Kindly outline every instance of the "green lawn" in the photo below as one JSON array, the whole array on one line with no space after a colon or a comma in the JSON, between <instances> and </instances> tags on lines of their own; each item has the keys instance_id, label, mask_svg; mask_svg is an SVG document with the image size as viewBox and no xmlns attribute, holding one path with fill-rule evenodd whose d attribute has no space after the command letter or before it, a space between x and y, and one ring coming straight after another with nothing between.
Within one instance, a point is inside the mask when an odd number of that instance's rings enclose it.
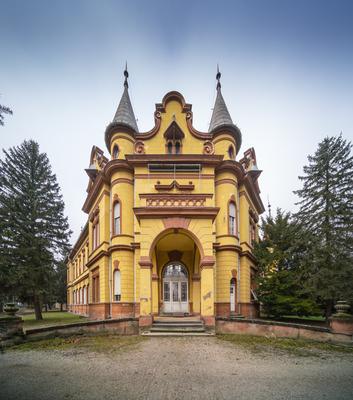
<instances>
[{"instance_id":1,"label":"green lawn","mask_svg":"<svg viewBox=\"0 0 353 400\"><path fill-rule=\"evenodd\" d=\"M33 342L28 342L13 346L8 350L17 350L24 351L37 350L41 351L46 350L68 350L73 349L76 351L84 350L88 351L106 353L112 354L112 353L130 348L134 348L136 345L145 340L145 338L141 336L123 336L100 333L99 334L72 336L66 338L60 337L45 339Z\"/></svg>"},{"instance_id":2,"label":"green lawn","mask_svg":"<svg viewBox=\"0 0 353 400\"><path fill-rule=\"evenodd\" d=\"M301 339L280 338L234 334L222 334L217 336L218 339L226 341L250 351L258 354L262 352L266 353L270 352L271 353L275 352L291 354L297 356L315 356L322 357L323 353L327 353L336 352L353 354L353 347L344 345L320 342Z\"/></svg>"},{"instance_id":3,"label":"green lawn","mask_svg":"<svg viewBox=\"0 0 353 400\"><path fill-rule=\"evenodd\" d=\"M22 319L24 320L24 329L36 328L49 326L54 325L68 324L87 320L87 318L66 312L55 312L57 311L52 312L42 312L43 320L39 321L35 320L35 314L22 315Z\"/></svg>"},{"instance_id":4,"label":"green lawn","mask_svg":"<svg viewBox=\"0 0 353 400\"><path fill-rule=\"evenodd\" d=\"M306 321L311 321L309 320L316 321L320 321L324 322L325 320L325 318L321 316L301 316L285 315L287 316L283 316L283 318L290 319L296 319Z\"/></svg>"}]
</instances>

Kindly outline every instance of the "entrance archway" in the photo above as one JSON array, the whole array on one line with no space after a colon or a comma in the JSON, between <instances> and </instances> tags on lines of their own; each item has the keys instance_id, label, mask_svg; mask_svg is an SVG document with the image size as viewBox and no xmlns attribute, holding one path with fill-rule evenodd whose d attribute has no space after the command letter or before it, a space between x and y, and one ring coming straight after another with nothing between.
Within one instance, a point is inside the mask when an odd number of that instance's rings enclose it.
<instances>
[{"instance_id":1,"label":"entrance archway","mask_svg":"<svg viewBox=\"0 0 353 400\"><path fill-rule=\"evenodd\" d=\"M179 261L175 261L167 264L164 268L162 272L163 286L163 313L189 313L188 295L189 291L188 284L188 272L186 267Z\"/></svg>"},{"instance_id":2,"label":"entrance archway","mask_svg":"<svg viewBox=\"0 0 353 400\"><path fill-rule=\"evenodd\" d=\"M199 250L199 245L189 232L179 229L168 229L159 234L153 242L150 250L152 265L152 310L153 314L189 314L198 315L201 311L201 272L200 268L201 254Z\"/></svg>"}]
</instances>

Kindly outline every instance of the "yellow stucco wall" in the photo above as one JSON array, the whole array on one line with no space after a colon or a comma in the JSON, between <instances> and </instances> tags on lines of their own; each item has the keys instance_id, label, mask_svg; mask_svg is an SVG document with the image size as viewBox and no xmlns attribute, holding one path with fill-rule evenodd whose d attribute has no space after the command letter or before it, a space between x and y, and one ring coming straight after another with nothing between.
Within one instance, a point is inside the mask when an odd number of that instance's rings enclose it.
<instances>
[{"instance_id":1,"label":"yellow stucco wall","mask_svg":"<svg viewBox=\"0 0 353 400\"><path fill-rule=\"evenodd\" d=\"M173 98L165 106L164 111L160 112L160 130L147 139L134 138L128 131L117 131L110 136L109 150L112 155L114 146L120 147L117 159L99 167L104 177L99 185L92 181L85 207L88 217L87 235L80 239L80 243L71 254L68 261L68 304L72 302L73 292L89 284L91 302L92 272L99 270L101 303L111 303L113 299L113 275L115 267L121 271L121 302L140 304L139 314L143 316L159 313L163 279L162 268L169 260L169 250L174 248L182 253L181 261L188 269L189 299L193 312L206 316L215 316L215 302L224 303L229 302L229 285L234 273L239 282L240 290L238 302L250 303L250 266L254 264L245 253L252 251L249 235L249 215L250 209L260 214L260 209L253 204L247 187L240 181L236 168L217 169L215 165L202 158L200 172L167 174L150 172L147 163L131 163L128 157L135 154L135 141L143 141L144 151L141 157L166 154L166 141L163 134L174 121L183 132L181 157L187 155L203 156L205 139L198 137L187 128L187 112L183 112L181 102ZM158 216L137 217L135 209L149 209L146 194L175 195L207 195L203 206L218 211L216 218L181 214L176 217ZM217 162L235 162L229 155L229 146L233 146L236 154L239 146L231 133L225 131L218 134L213 142L215 155L222 156ZM235 201L237 212L237 235L229 235L228 223L228 205L231 198ZM112 224L113 219L112 212L114 201L121 202L121 233L114 235ZM93 250L92 229L92 216L97 210L99 215L99 246ZM156 184L169 185L175 180L180 185L195 185L192 191L180 190L176 187L162 192L156 189ZM170 238L168 250L156 250L151 246L156 244L168 234ZM184 227L172 228L165 227L167 218L185 222ZM110 164L114 162L121 163L114 168ZM185 240L175 235L184 235L189 239ZM80 262L84 264L81 269L76 269Z\"/></svg>"}]
</instances>

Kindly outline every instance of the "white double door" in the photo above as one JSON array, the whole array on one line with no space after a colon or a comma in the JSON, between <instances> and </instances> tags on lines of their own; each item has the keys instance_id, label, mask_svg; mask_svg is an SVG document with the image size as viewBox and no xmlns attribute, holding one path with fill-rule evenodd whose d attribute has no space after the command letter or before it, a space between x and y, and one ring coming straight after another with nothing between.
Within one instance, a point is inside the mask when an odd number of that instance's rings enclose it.
<instances>
[{"instance_id":1,"label":"white double door","mask_svg":"<svg viewBox=\"0 0 353 400\"><path fill-rule=\"evenodd\" d=\"M163 280L163 308L164 312L169 313L188 313L188 283L187 279L177 279L169 278Z\"/></svg>"}]
</instances>

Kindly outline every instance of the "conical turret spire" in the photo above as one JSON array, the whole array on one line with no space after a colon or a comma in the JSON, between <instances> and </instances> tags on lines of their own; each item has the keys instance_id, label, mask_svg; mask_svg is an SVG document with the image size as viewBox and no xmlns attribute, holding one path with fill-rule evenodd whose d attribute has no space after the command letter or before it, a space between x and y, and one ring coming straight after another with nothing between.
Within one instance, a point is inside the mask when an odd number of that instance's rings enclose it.
<instances>
[{"instance_id":1,"label":"conical turret spire","mask_svg":"<svg viewBox=\"0 0 353 400\"><path fill-rule=\"evenodd\" d=\"M221 85L220 81L221 75L217 64L217 76L216 74L217 84L216 88L217 90L217 94L209 128L209 132L211 132L217 128L227 125L234 125L228 110L221 92Z\"/></svg>"},{"instance_id":2,"label":"conical turret spire","mask_svg":"<svg viewBox=\"0 0 353 400\"><path fill-rule=\"evenodd\" d=\"M136 120L130 99L128 91L128 76L129 76L127 68L127 63L124 72L124 90L119 104L112 123L122 124L128 126L137 132L138 132L138 128Z\"/></svg>"}]
</instances>

